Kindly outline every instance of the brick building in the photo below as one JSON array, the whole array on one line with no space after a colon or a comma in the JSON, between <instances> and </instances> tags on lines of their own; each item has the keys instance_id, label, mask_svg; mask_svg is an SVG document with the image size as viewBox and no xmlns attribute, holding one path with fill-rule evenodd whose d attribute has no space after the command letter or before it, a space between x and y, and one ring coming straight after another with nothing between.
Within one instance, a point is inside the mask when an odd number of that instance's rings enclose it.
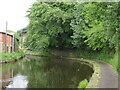
<instances>
[{"instance_id":1,"label":"brick building","mask_svg":"<svg viewBox=\"0 0 120 90\"><path fill-rule=\"evenodd\" d=\"M14 40L14 36L11 34L7 34L4 32L0 32L0 52L6 52L4 51L8 52L12 52L12 48L14 47L14 42L13 44ZM6 48L5 49L5 47L6 47Z\"/></svg>"},{"instance_id":2,"label":"brick building","mask_svg":"<svg viewBox=\"0 0 120 90\"><path fill-rule=\"evenodd\" d=\"M26 36L27 32L27 30L28 29L24 28L20 30L19 29L18 33L20 36L20 41L19 48L21 49L25 49L24 43L25 43Z\"/></svg>"}]
</instances>

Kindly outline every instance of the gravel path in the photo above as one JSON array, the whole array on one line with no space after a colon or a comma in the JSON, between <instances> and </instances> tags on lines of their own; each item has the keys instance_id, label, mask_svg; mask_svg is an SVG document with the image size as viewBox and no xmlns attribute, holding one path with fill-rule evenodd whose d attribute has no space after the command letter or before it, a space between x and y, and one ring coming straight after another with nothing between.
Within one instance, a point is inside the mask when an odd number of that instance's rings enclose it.
<instances>
[{"instance_id":1,"label":"gravel path","mask_svg":"<svg viewBox=\"0 0 120 90\"><path fill-rule=\"evenodd\" d=\"M118 88L118 86L120 86L120 85L118 85L118 75L115 70L111 67L112 66L102 61L99 61L99 60L91 60L97 62L100 66L101 67L100 79L99 79L98 86L99 88L111 88L112 89L112 88ZM120 77L120 76L119 77ZM120 84L120 83L119 83ZM120 88L119 88L120 89Z\"/></svg>"}]
</instances>

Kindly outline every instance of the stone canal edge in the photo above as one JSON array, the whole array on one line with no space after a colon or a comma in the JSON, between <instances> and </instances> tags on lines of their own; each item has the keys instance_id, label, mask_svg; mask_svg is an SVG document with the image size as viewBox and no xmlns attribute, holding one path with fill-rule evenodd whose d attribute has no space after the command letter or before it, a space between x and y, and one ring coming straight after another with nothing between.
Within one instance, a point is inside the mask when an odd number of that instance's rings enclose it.
<instances>
[{"instance_id":1,"label":"stone canal edge","mask_svg":"<svg viewBox=\"0 0 120 90\"><path fill-rule=\"evenodd\" d=\"M81 58L83 59L77 58L66 58L68 59L79 60L80 61L87 62L92 65L93 65L93 68L94 72L91 78L90 79L90 80L86 88L86 89L89 88L112 88L110 89L115 88L117 88L115 89L120 88L119 85L120 87L119 83L120 85L119 81L120 82L118 78L120 78L120 77L117 72L113 69L111 65L103 61L97 60L91 60L85 59Z\"/></svg>"},{"instance_id":2,"label":"stone canal edge","mask_svg":"<svg viewBox=\"0 0 120 90\"><path fill-rule=\"evenodd\" d=\"M2 61L1 59L0 64L1 65L3 64L15 62L24 58L26 56L24 55L20 57L15 59L11 59L7 61Z\"/></svg>"}]
</instances>

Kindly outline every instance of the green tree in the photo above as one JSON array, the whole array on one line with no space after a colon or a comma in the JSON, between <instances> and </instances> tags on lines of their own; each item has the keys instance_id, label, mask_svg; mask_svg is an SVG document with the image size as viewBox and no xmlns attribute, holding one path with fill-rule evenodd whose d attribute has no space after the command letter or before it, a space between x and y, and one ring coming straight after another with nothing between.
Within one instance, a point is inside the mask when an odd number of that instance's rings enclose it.
<instances>
[{"instance_id":1,"label":"green tree","mask_svg":"<svg viewBox=\"0 0 120 90\"><path fill-rule=\"evenodd\" d=\"M72 12L74 5L74 3L67 3L61 2L63 3L55 2L48 2L44 3L40 2L35 2L31 8L28 11L29 14L27 16L30 20L30 24L28 26L28 33L26 45L30 47L30 48L39 49L49 47L62 47L62 46L66 47L66 48L71 46L71 40L70 36L72 35L72 29L70 28L70 24L71 20L73 17ZM29 38L30 37L32 38Z\"/></svg>"},{"instance_id":2,"label":"green tree","mask_svg":"<svg viewBox=\"0 0 120 90\"><path fill-rule=\"evenodd\" d=\"M74 10L75 20L72 21L71 25L74 31L72 38L77 40L73 43L76 45L79 45L80 40L84 38L84 42L88 44L88 46L94 49L94 50L103 48L107 47L115 49L118 42L117 36L118 24L119 26L118 21L117 10L118 4L117 2L113 3L103 2L97 3L99 2L93 3L94 2L90 3L81 3L76 5Z\"/></svg>"}]
</instances>

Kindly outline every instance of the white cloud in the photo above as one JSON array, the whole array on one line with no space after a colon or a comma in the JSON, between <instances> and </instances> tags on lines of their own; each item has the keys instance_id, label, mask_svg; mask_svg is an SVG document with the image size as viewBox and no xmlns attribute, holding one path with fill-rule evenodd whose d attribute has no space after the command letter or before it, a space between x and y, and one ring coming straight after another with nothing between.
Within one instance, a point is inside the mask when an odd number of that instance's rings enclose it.
<instances>
[{"instance_id":1,"label":"white cloud","mask_svg":"<svg viewBox=\"0 0 120 90\"><path fill-rule=\"evenodd\" d=\"M5 26L6 21L8 21L8 30L11 30L16 31L21 29L25 27L26 27L29 22L28 23L28 18L24 16L28 15L27 14L26 12L32 3L36 1L37 0L1 0L0 3L0 31L6 30L5 29L6 24Z\"/></svg>"}]
</instances>

